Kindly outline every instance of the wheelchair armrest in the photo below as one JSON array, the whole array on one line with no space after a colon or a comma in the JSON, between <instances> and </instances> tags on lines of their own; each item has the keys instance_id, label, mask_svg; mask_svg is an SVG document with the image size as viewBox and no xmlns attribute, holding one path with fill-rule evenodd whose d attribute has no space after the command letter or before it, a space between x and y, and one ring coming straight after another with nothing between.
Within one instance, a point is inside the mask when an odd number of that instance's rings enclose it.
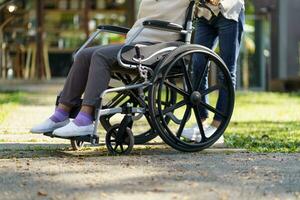
<instances>
[{"instance_id":1,"label":"wheelchair armrest","mask_svg":"<svg viewBox=\"0 0 300 200\"><path fill-rule=\"evenodd\" d=\"M96 28L99 30L101 30L114 33L121 34L126 34L128 33L130 29L125 27L116 26L110 25L100 25Z\"/></svg>"},{"instance_id":2,"label":"wheelchair armrest","mask_svg":"<svg viewBox=\"0 0 300 200\"><path fill-rule=\"evenodd\" d=\"M147 20L143 22L143 26L146 28L156 29L166 31L180 33L182 33L183 29L183 26L173 23L165 21L155 20Z\"/></svg>"}]
</instances>

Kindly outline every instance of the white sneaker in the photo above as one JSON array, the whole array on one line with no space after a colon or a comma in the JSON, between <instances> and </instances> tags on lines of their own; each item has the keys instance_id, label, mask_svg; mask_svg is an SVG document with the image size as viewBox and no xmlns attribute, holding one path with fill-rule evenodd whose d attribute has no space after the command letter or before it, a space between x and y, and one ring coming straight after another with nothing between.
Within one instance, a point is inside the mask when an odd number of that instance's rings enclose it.
<instances>
[{"instance_id":1,"label":"white sneaker","mask_svg":"<svg viewBox=\"0 0 300 200\"><path fill-rule=\"evenodd\" d=\"M82 136L92 135L94 130L94 124L93 124L86 126L77 126L74 122L70 122L70 123L63 127L55 130L53 133L53 135L66 138Z\"/></svg>"},{"instance_id":2,"label":"white sneaker","mask_svg":"<svg viewBox=\"0 0 300 200\"><path fill-rule=\"evenodd\" d=\"M201 134L200 133L200 129L199 131L198 125L196 125L191 128L185 128L183 131L181 136L186 139L190 140L191 141L195 141L200 142L202 138Z\"/></svg>"},{"instance_id":3,"label":"white sneaker","mask_svg":"<svg viewBox=\"0 0 300 200\"><path fill-rule=\"evenodd\" d=\"M47 120L40 124L33 127L30 131L32 133L39 134L48 133L52 132L57 129L63 127L69 123L70 121L69 119L65 120L66 121L56 123L51 120L52 119L47 119Z\"/></svg>"},{"instance_id":4,"label":"white sneaker","mask_svg":"<svg viewBox=\"0 0 300 200\"><path fill-rule=\"evenodd\" d=\"M217 128L213 126L209 125L210 126L206 126L204 130L205 132L206 137L208 137L208 138L212 136L217 130ZM213 145L213 147L222 148L226 147L225 146L224 137L223 134Z\"/></svg>"},{"instance_id":5,"label":"white sneaker","mask_svg":"<svg viewBox=\"0 0 300 200\"><path fill-rule=\"evenodd\" d=\"M202 138L198 125L193 126L195 127L190 128L186 128L183 130L182 137L191 141L201 142ZM204 132L206 137L208 138L212 136L217 130L217 128L213 126L209 125L204 125ZM218 141L221 139L223 142L221 141L220 142L224 143L224 137L223 139L223 135Z\"/></svg>"},{"instance_id":6,"label":"white sneaker","mask_svg":"<svg viewBox=\"0 0 300 200\"><path fill-rule=\"evenodd\" d=\"M215 127L211 125L208 125L204 126L205 137L206 136L208 138L212 136L217 130L217 127Z\"/></svg>"}]
</instances>

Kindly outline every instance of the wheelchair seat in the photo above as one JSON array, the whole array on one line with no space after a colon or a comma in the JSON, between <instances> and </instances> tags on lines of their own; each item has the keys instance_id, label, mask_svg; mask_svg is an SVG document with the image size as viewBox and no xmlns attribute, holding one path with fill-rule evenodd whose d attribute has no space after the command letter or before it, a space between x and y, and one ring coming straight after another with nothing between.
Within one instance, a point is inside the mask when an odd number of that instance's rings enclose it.
<instances>
[{"instance_id":1,"label":"wheelchair seat","mask_svg":"<svg viewBox=\"0 0 300 200\"><path fill-rule=\"evenodd\" d=\"M173 50L180 46L185 44L184 42L179 41L175 42L157 43L156 44L146 43L144 43L124 46L123 50L121 55L122 61L128 64L137 64L136 60L134 59L137 59L135 47L138 45L140 49L142 61L143 65L146 66L150 67L155 65L160 61Z\"/></svg>"}]
</instances>

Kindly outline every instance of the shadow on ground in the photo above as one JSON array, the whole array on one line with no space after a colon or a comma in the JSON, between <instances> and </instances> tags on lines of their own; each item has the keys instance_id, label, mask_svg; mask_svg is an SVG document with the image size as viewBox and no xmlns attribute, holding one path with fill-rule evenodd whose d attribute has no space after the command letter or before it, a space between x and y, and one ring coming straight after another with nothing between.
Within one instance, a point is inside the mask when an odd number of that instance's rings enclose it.
<instances>
[{"instance_id":1,"label":"shadow on ground","mask_svg":"<svg viewBox=\"0 0 300 200\"><path fill-rule=\"evenodd\" d=\"M77 151L72 151L69 144L50 144L28 143L0 143L0 159L21 158L42 158L57 157L59 158L64 157L68 158L77 157L103 157L103 156L107 157L111 156L103 143L98 147L93 147L86 145L83 150ZM134 149L131 154L125 157L141 156L170 155L183 155L188 153L179 152L167 146L160 143L154 143L156 144L135 145ZM247 152L245 150L241 149L213 148L212 149L208 149L198 153L199 154L229 154L234 153Z\"/></svg>"},{"instance_id":2,"label":"shadow on ground","mask_svg":"<svg viewBox=\"0 0 300 200\"><path fill-rule=\"evenodd\" d=\"M299 154L262 154L240 153L215 153L211 152L193 153L180 153L165 147L159 147L148 149L136 149L135 153L129 156L112 157L107 155L105 151L101 149L95 152L79 152L75 154L67 151L57 150L50 152L45 150L31 151L23 151L24 155L8 160L2 158L0 170L0 193L3 199L35 199L39 197L45 199L114 199L118 198L127 199L176 199L180 198L193 199L199 199L199 197L206 199L250 199L273 199L277 197L281 199L296 199L300 188L300 177ZM35 158L27 155L40 155Z\"/></svg>"}]
</instances>

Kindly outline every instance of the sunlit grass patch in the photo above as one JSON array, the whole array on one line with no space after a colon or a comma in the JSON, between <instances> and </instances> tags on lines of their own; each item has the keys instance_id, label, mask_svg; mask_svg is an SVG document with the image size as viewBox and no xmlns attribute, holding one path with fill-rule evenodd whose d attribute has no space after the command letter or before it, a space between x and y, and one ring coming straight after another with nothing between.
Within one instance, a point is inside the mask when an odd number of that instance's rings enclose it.
<instances>
[{"instance_id":1,"label":"sunlit grass patch","mask_svg":"<svg viewBox=\"0 0 300 200\"><path fill-rule=\"evenodd\" d=\"M225 134L225 141L228 147L243 148L255 152L300 152L300 93L278 93L256 92L237 92L236 97L236 101L234 113L230 124ZM21 93L0 93L0 123L2 123L9 113L19 106L43 103L45 101L44 97L35 94ZM140 133L150 129L149 125L145 118L139 120L133 128L134 133ZM115 115L117 116L112 118L112 124L116 124L121 122L123 115ZM210 104L215 105L216 99L216 95L210 95ZM185 106L176 111L178 116L182 116ZM193 117L187 126L192 126L195 121ZM106 133L101 125L101 133L104 134ZM165 94L162 94L162 99L165 99ZM170 123L171 128L176 125ZM37 142L33 140L29 142ZM6 141L0 141L1 142L8 142Z\"/></svg>"},{"instance_id":2,"label":"sunlit grass patch","mask_svg":"<svg viewBox=\"0 0 300 200\"><path fill-rule=\"evenodd\" d=\"M300 93L282 93L246 92L248 93L238 92L236 98L236 102L235 111L230 125L225 134L225 141L230 147L245 148L252 151L259 152L300 152Z\"/></svg>"},{"instance_id":3,"label":"sunlit grass patch","mask_svg":"<svg viewBox=\"0 0 300 200\"><path fill-rule=\"evenodd\" d=\"M226 141L229 146L240 148L245 148L257 152L300 152L300 126L299 122L280 122L262 121L260 122L256 121L251 122L238 122L232 123L226 134Z\"/></svg>"},{"instance_id":4,"label":"sunlit grass patch","mask_svg":"<svg viewBox=\"0 0 300 200\"><path fill-rule=\"evenodd\" d=\"M2 123L6 116L18 106L22 100L22 97L23 95L24 94L16 92L18 93L0 93L0 123Z\"/></svg>"}]
</instances>

